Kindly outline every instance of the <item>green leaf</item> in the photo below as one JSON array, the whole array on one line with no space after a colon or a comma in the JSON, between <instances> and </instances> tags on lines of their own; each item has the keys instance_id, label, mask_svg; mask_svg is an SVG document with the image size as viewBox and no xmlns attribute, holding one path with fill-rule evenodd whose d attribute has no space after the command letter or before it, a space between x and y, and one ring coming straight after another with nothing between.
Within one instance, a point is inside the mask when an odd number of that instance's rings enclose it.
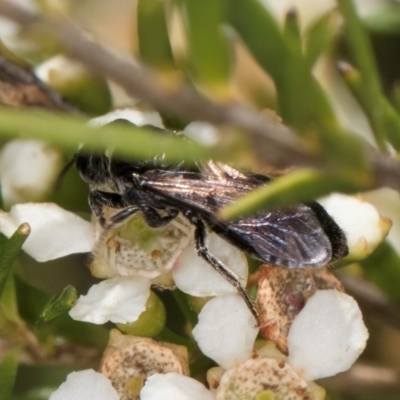
<instances>
[{"instance_id":1,"label":"green leaf","mask_svg":"<svg viewBox=\"0 0 400 400\"><path fill-rule=\"evenodd\" d=\"M222 25L225 15L225 1L221 0L183 0L182 4L185 10L185 16L184 21L187 33L191 58L195 68L196 76L200 83L211 89L215 88L218 89L226 85L229 77L230 63L227 43L222 31Z\"/></svg>"},{"instance_id":2,"label":"green leaf","mask_svg":"<svg viewBox=\"0 0 400 400\"><path fill-rule=\"evenodd\" d=\"M108 341L108 331L105 327L93 324L73 320L69 315L64 313L54 320L48 325L39 325L37 328L39 337L50 335L55 335L63 337L74 343L104 348ZM49 301L51 296L39 289L29 284L16 276L16 284L18 303L20 311L21 317L34 324L39 318L44 308Z\"/></svg>"},{"instance_id":3,"label":"green leaf","mask_svg":"<svg viewBox=\"0 0 400 400\"><path fill-rule=\"evenodd\" d=\"M400 115L394 107L385 97L381 92L375 95L374 105L369 101L365 92L365 87L363 78L359 70L358 70L348 63L344 62L340 62L338 65L338 69L349 88L352 92L363 108L371 124L375 130L384 129L386 137L397 150L400 150ZM376 107L379 107L379 115L377 120L376 113Z\"/></svg>"},{"instance_id":4,"label":"green leaf","mask_svg":"<svg viewBox=\"0 0 400 400\"><path fill-rule=\"evenodd\" d=\"M46 305L39 318L39 323L43 322L47 322L51 321L59 316L64 313L68 312L73 306L76 302L77 298L77 293L76 289L72 286L68 286L63 289L62 293L57 297L53 296L47 305Z\"/></svg>"},{"instance_id":5,"label":"green leaf","mask_svg":"<svg viewBox=\"0 0 400 400\"><path fill-rule=\"evenodd\" d=\"M312 68L314 64L322 53L328 51L336 33L337 11L332 11L323 15L313 23L307 27L304 35L305 37L305 61L309 68Z\"/></svg>"},{"instance_id":6,"label":"green leaf","mask_svg":"<svg viewBox=\"0 0 400 400\"><path fill-rule=\"evenodd\" d=\"M7 280L10 274L12 266L30 232L30 228L28 224L24 222L7 241L3 241L2 245L0 249L0 297L1 297Z\"/></svg>"},{"instance_id":7,"label":"green leaf","mask_svg":"<svg viewBox=\"0 0 400 400\"><path fill-rule=\"evenodd\" d=\"M160 0L139 0L137 8L138 28L139 51L141 59L154 67L162 69L170 69L174 68L174 60L168 34L165 11L165 2Z\"/></svg>"},{"instance_id":8,"label":"green leaf","mask_svg":"<svg viewBox=\"0 0 400 400\"><path fill-rule=\"evenodd\" d=\"M229 21L239 34L257 61L270 75L276 83L279 108L279 113L283 116L284 123L296 127L298 132L328 161L330 170L339 175L340 179L352 179L356 181L360 179L365 182L367 169L360 142L357 138L346 133L340 126L324 91L312 74L311 67L304 57L293 49L286 36L280 30L275 20L268 12L261 2L254 0L229 0Z\"/></svg>"},{"instance_id":9,"label":"green leaf","mask_svg":"<svg viewBox=\"0 0 400 400\"><path fill-rule=\"evenodd\" d=\"M16 329L20 328L25 329L24 323L19 314L14 277L12 273L7 280L0 300L0 336L3 335L3 336L15 338Z\"/></svg>"},{"instance_id":10,"label":"green leaf","mask_svg":"<svg viewBox=\"0 0 400 400\"><path fill-rule=\"evenodd\" d=\"M295 8L291 8L286 14L283 33L286 41L291 48L293 53L298 55L300 57L302 54L302 47L301 36L297 11Z\"/></svg>"},{"instance_id":11,"label":"green leaf","mask_svg":"<svg viewBox=\"0 0 400 400\"><path fill-rule=\"evenodd\" d=\"M17 372L18 362L18 355L20 351L20 348L15 348L6 352L4 356L0 359L0 399L5 400L10 400L12 393Z\"/></svg>"},{"instance_id":12,"label":"green leaf","mask_svg":"<svg viewBox=\"0 0 400 400\"><path fill-rule=\"evenodd\" d=\"M350 191L355 189L346 182L329 178L314 170L305 169L297 171L277 179L243 197L235 203L224 208L220 211L219 217L223 219L230 219L242 216L248 216L262 210L270 210L287 207L302 202L312 200L336 190L341 191Z\"/></svg>"},{"instance_id":13,"label":"green leaf","mask_svg":"<svg viewBox=\"0 0 400 400\"><path fill-rule=\"evenodd\" d=\"M57 114L53 112L26 109L22 110L0 107L0 136L7 138L20 137L42 140L58 146L72 153L76 152L80 144L84 143L87 148L99 153L103 153L110 148L114 149L115 154L121 157L147 159L157 155L165 155L166 159L180 162L184 160L190 161L204 159L214 158L210 149L181 139L173 135L159 135L148 129L119 125L105 126L98 128L88 125L84 119L74 116ZM221 155L215 154L215 159L221 159Z\"/></svg>"},{"instance_id":14,"label":"green leaf","mask_svg":"<svg viewBox=\"0 0 400 400\"><path fill-rule=\"evenodd\" d=\"M338 0L339 6L345 20L345 36L349 49L360 72L362 85L360 87L364 101L365 108L368 110L369 116L373 124L375 138L379 146L384 150L384 142L386 137L383 107L381 100L382 96L382 90L378 72L371 44L366 32L362 25L361 21L357 14L352 0Z\"/></svg>"},{"instance_id":15,"label":"green leaf","mask_svg":"<svg viewBox=\"0 0 400 400\"><path fill-rule=\"evenodd\" d=\"M290 47L284 38L282 33L276 21L267 11L260 1L254 0L230 0L228 3L229 7L228 19L230 23L237 31L256 59L263 68L270 73L274 81L281 81L284 77L285 69L292 59Z\"/></svg>"},{"instance_id":16,"label":"green leaf","mask_svg":"<svg viewBox=\"0 0 400 400\"><path fill-rule=\"evenodd\" d=\"M312 74L311 68L307 64L303 56L294 50L272 16L268 12L266 8L258 0L229 0L229 21L239 34L244 42L260 65L273 79L277 88L279 111L285 123L293 126L299 129L299 133L307 133L307 128L312 124L317 123L320 129L316 130L313 135L313 144L317 141L322 134L320 130L323 129L325 135L334 135L339 126L329 102L323 90Z\"/></svg>"}]
</instances>

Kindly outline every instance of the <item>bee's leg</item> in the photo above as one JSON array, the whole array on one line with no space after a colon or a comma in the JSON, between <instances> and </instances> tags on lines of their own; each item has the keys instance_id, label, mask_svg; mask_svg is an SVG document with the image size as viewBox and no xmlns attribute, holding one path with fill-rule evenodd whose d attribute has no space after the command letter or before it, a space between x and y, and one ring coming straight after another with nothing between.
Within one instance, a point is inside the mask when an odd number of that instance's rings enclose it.
<instances>
[{"instance_id":1,"label":"bee's leg","mask_svg":"<svg viewBox=\"0 0 400 400\"><path fill-rule=\"evenodd\" d=\"M130 218L133 214L141 210L138 206L129 206L115 214L110 218L111 223L110 221L109 227L110 229L119 224Z\"/></svg>"},{"instance_id":2,"label":"bee's leg","mask_svg":"<svg viewBox=\"0 0 400 400\"><path fill-rule=\"evenodd\" d=\"M110 231L111 230L118 225L131 217L136 212L140 211L140 208L136 206L130 206L125 208L111 216L111 218L107 222L102 214L99 218L99 220L103 229L97 239L96 244L93 250L93 254L96 255L102 249L102 245L106 242L107 237Z\"/></svg>"},{"instance_id":3,"label":"bee's leg","mask_svg":"<svg viewBox=\"0 0 400 400\"><path fill-rule=\"evenodd\" d=\"M239 294L244 300L247 306L256 320L259 326L259 319L258 314L252 303L246 293L244 288L241 285L238 276L216 258L210 254L205 242L206 240L207 233L205 225L202 219L197 217L192 212L188 211L184 213L184 214L196 228L195 229L195 242L197 253L231 284L236 288Z\"/></svg>"},{"instance_id":4,"label":"bee's leg","mask_svg":"<svg viewBox=\"0 0 400 400\"><path fill-rule=\"evenodd\" d=\"M143 214L147 224L151 227L155 228L164 226L170 222L172 220L176 218L179 213L179 211L175 209L163 210L167 212L167 215L163 216L161 216L157 210L151 207L145 207L141 207Z\"/></svg>"},{"instance_id":5,"label":"bee's leg","mask_svg":"<svg viewBox=\"0 0 400 400\"><path fill-rule=\"evenodd\" d=\"M106 224L104 216L104 207L109 207L119 209L124 209L128 206L123 199L119 194L115 193L99 191L100 190L93 190L89 195L89 204L91 209L99 220L103 228Z\"/></svg>"}]
</instances>

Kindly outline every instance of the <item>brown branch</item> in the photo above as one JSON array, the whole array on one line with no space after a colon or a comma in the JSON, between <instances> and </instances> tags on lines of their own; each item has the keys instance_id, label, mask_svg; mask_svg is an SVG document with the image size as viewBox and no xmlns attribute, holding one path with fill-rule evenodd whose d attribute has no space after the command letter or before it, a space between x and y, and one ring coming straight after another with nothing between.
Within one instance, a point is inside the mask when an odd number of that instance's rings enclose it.
<instances>
[{"instance_id":1,"label":"brown branch","mask_svg":"<svg viewBox=\"0 0 400 400\"><path fill-rule=\"evenodd\" d=\"M336 375L336 376L319 380L317 383L328 389L332 389L347 393L374 392L378 393L382 396L382 392L391 393L400 393L400 373L395 370L387 368L374 366L358 363L353 366L350 370Z\"/></svg>"},{"instance_id":2,"label":"brown branch","mask_svg":"<svg viewBox=\"0 0 400 400\"><path fill-rule=\"evenodd\" d=\"M217 125L228 125L237 127L248 133L256 154L261 159L266 160L277 168L286 168L294 165L328 169L322 157L310 151L300 138L287 127L268 117L243 106L217 103L210 100L191 89L185 87L170 89L160 84L152 72L148 69L128 58L124 58L88 39L78 27L64 18L46 18L30 14L7 1L0 0L0 14L13 20L21 25L40 23L52 28L56 35L60 37L64 45L71 55L98 74L109 78L119 84L130 94L147 102L159 110L188 118L207 121ZM396 160L378 152L365 144L365 156L370 166L373 177L373 181L368 188L386 186L400 191L400 163Z\"/></svg>"},{"instance_id":3,"label":"brown branch","mask_svg":"<svg viewBox=\"0 0 400 400\"><path fill-rule=\"evenodd\" d=\"M60 111L64 111L68 113L78 114L79 110L63 99L61 95L43 83L34 73L30 68L25 68L15 63L4 55L0 48L0 104L12 107L27 107L31 106Z\"/></svg>"},{"instance_id":4,"label":"brown branch","mask_svg":"<svg viewBox=\"0 0 400 400\"><path fill-rule=\"evenodd\" d=\"M282 167L289 167L294 165L321 166L322 161L317 156L306 150L305 146L289 128L271 119L265 118L252 110L242 106L219 104L208 99L192 89L184 87L171 89L162 86L151 71L130 59L117 55L104 47L87 39L79 29L71 23L64 20L62 24L58 24L58 31L65 46L71 55L97 73L111 79L120 85L130 94L147 102L158 110L191 119L207 121L216 125L228 125L235 126L251 133L257 155L261 158L268 159L275 165Z\"/></svg>"}]
</instances>

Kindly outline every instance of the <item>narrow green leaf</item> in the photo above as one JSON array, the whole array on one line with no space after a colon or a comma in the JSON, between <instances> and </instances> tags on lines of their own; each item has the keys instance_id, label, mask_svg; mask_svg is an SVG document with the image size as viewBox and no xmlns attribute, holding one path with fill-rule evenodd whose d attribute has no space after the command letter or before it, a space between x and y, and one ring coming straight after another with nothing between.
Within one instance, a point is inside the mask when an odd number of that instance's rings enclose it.
<instances>
[{"instance_id":1,"label":"narrow green leaf","mask_svg":"<svg viewBox=\"0 0 400 400\"><path fill-rule=\"evenodd\" d=\"M190 54L195 67L196 74L199 81L204 85L211 88L219 88L227 83L229 76L230 64L227 43L222 30L222 24L224 20L225 8L225 0L182 0L185 10L185 16L184 21L188 35Z\"/></svg>"},{"instance_id":2,"label":"narrow green leaf","mask_svg":"<svg viewBox=\"0 0 400 400\"><path fill-rule=\"evenodd\" d=\"M18 364L18 355L20 351L20 348L15 348L6 352L4 356L0 359L0 399L5 400L10 400L12 393L16 376Z\"/></svg>"},{"instance_id":3,"label":"narrow green leaf","mask_svg":"<svg viewBox=\"0 0 400 400\"><path fill-rule=\"evenodd\" d=\"M348 44L349 49L360 72L362 84L360 88L363 94L364 102L373 124L375 138L379 146L384 150L384 142L386 137L384 120L381 101L382 95L382 90L378 72L370 41L365 30L362 25L361 21L357 14L353 1L349 0L338 0L339 7L345 19L345 38Z\"/></svg>"},{"instance_id":4,"label":"narrow green leaf","mask_svg":"<svg viewBox=\"0 0 400 400\"><path fill-rule=\"evenodd\" d=\"M356 190L352 186L344 182L329 178L314 170L305 169L297 171L277 179L243 197L235 203L223 208L218 215L222 219L230 219L242 216L242 217L250 215L262 210L270 210L287 207L301 202L308 201L327 194L335 190L343 191Z\"/></svg>"},{"instance_id":5,"label":"narrow green leaf","mask_svg":"<svg viewBox=\"0 0 400 400\"><path fill-rule=\"evenodd\" d=\"M30 232L30 228L28 224L24 222L8 240L4 242L0 250L0 298L2 294L7 280L10 274L11 269L14 261L18 255L21 249L23 244L27 238Z\"/></svg>"},{"instance_id":6,"label":"narrow green leaf","mask_svg":"<svg viewBox=\"0 0 400 400\"><path fill-rule=\"evenodd\" d=\"M174 60L168 34L165 11L165 2L161 0L139 0L137 7L138 28L139 50L141 59L154 67L162 69L170 69L174 68Z\"/></svg>"},{"instance_id":7,"label":"narrow green leaf","mask_svg":"<svg viewBox=\"0 0 400 400\"><path fill-rule=\"evenodd\" d=\"M13 274L10 274L7 280L1 297L0 298L0 335L15 337L15 332L18 326L25 329L24 321L22 319L19 314L18 306L15 283Z\"/></svg>"},{"instance_id":8,"label":"narrow green leaf","mask_svg":"<svg viewBox=\"0 0 400 400\"><path fill-rule=\"evenodd\" d=\"M108 149L112 148L118 156L130 158L148 159L153 155L165 155L166 159L173 161L209 159L212 155L208 148L182 140L172 135L164 135L156 134L148 129L120 125L106 126L99 128L87 125L87 121L79 117L29 109L17 110L0 106L0 136L7 138L17 137L32 138L45 141L58 146L72 153L77 151L79 144L85 143L88 148L96 152L102 153ZM215 158L222 159L219 155L215 154Z\"/></svg>"},{"instance_id":9,"label":"narrow green leaf","mask_svg":"<svg viewBox=\"0 0 400 400\"><path fill-rule=\"evenodd\" d=\"M73 320L68 314L64 313L56 319L49 325L39 325L38 330L39 336L43 337L44 335L49 334L57 335L65 338L75 343L103 348L107 345L109 335L108 331L105 327L88 323ZM27 283L20 278L16 277L16 284L18 303L22 318L33 323L38 320L44 308L50 299L49 295L41 290ZM44 332L41 332L42 328Z\"/></svg>"},{"instance_id":10,"label":"narrow green leaf","mask_svg":"<svg viewBox=\"0 0 400 400\"><path fill-rule=\"evenodd\" d=\"M285 40L279 27L276 21L267 11L260 1L254 0L229 0L228 17L230 24L235 28L259 63L265 70L269 72L275 81L279 81L284 78L284 70L292 58L290 47Z\"/></svg>"},{"instance_id":11,"label":"narrow green leaf","mask_svg":"<svg viewBox=\"0 0 400 400\"><path fill-rule=\"evenodd\" d=\"M400 115L393 105L388 101L386 97L382 96L380 100L381 101L383 116L383 126L385 130L387 138L396 150L400 151Z\"/></svg>"},{"instance_id":12,"label":"narrow green leaf","mask_svg":"<svg viewBox=\"0 0 400 400\"><path fill-rule=\"evenodd\" d=\"M291 48L293 52L299 56L301 56L302 52L302 47L301 36L297 11L295 8L291 8L286 14L283 33L286 41Z\"/></svg>"},{"instance_id":13,"label":"narrow green leaf","mask_svg":"<svg viewBox=\"0 0 400 400\"><path fill-rule=\"evenodd\" d=\"M338 65L338 69L349 88L352 92L363 108L374 129L384 129L386 137L396 149L400 151L400 116L394 107L385 97L382 93L376 95L375 103L380 109L379 121L376 120L375 111L372 107L371 102L367 99L364 88L364 82L359 70L358 70L348 63L344 62L340 62Z\"/></svg>"},{"instance_id":14,"label":"narrow green leaf","mask_svg":"<svg viewBox=\"0 0 400 400\"><path fill-rule=\"evenodd\" d=\"M317 60L320 55L328 50L335 36L337 29L336 23L338 15L336 11L332 11L323 15L308 27L304 34L305 40L305 54L306 64L311 68Z\"/></svg>"},{"instance_id":15,"label":"narrow green leaf","mask_svg":"<svg viewBox=\"0 0 400 400\"><path fill-rule=\"evenodd\" d=\"M327 160L331 170L342 179L356 180L360 179L365 183L367 166L363 155L361 143L357 138L343 131L338 121L324 90L312 74L311 66L301 54L296 53L278 26L275 20L259 0L229 0L229 21L239 34L261 67L267 71L275 82L277 89L279 112L286 124L297 128L297 132L303 136Z\"/></svg>"},{"instance_id":16,"label":"narrow green leaf","mask_svg":"<svg viewBox=\"0 0 400 400\"><path fill-rule=\"evenodd\" d=\"M285 123L295 127L299 129L299 133L303 133L312 123L317 123L321 129L326 130L325 134L332 134L332 127L337 128L338 124L329 102L323 90L312 74L311 68L306 64L304 57L294 50L272 16L269 13L262 3L256 0L229 0L229 21L239 34L261 67L267 71L275 82L277 89L279 112ZM314 135L313 142L319 139L321 132L317 130Z\"/></svg>"},{"instance_id":17,"label":"narrow green leaf","mask_svg":"<svg viewBox=\"0 0 400 400\"><path fill-rule=\"evenodd\" d=\"M76 302L77 298L77 293L76 289L72 286L66 286L58 297L53 297L45 307L41 314L39 318L39 322L47 322L51 321L56 318L60 315L70 310Z\"/></svg>"}]
</instances>

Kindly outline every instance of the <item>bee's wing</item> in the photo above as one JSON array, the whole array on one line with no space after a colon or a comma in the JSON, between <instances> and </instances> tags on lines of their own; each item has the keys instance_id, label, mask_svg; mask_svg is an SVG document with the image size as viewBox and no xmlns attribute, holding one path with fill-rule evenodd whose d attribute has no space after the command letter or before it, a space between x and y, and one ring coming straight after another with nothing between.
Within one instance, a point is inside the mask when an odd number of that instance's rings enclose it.
<instances>
[{"instance_id":1,"label":"bee's wing","mask_svg":"<svg viewBox=\"0 0 400 400\"><path fill-rule=\"evenodd\" d=\"M212 229L227 240L246 251L252 256L269 263L293 268L312 267L319 267L327 265L332 258L332 244L311 207L302 204L281 210L259 213L254 216L239 219L232 221L222 222L216 219L216 213L223 207L234 202L241 196L260 186L262 182L249 176L248 178L224 179L214 174L205 174L201 172L187 172L154 170L144 173L144 188L165 198L179 205L180 209L187 208L200 214Z\"/></svg>"}]
</instances>

